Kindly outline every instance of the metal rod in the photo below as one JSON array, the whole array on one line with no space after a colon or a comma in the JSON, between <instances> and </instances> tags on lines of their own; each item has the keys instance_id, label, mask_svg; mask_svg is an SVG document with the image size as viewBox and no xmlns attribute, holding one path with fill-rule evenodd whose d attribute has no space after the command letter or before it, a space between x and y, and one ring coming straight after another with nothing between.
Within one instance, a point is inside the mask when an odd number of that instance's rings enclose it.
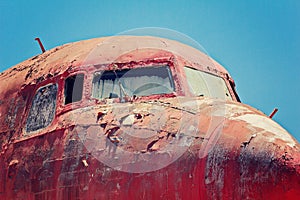
<instances>
[{"instance_id":1,"label":"metal rod","mask_svg":"<svg viewBox=\"0 0 300 200\"><path fill-rule=\"evenodd\" d=\"M271 118L277 113L278 109L279 108L274 108L274 109L270 115L268 116Z\"/></svg>"},{"instance_id":2,"label":"metal rod","mask_svg":"<svg viewBox=\"0 0 300 200\"><path fill-rule=\"evenodd\" d=\"M41 38L35 38L36 41L38 41L40 47L43 53L46 51L40 39Z\"/></svg>"}]
</instances>

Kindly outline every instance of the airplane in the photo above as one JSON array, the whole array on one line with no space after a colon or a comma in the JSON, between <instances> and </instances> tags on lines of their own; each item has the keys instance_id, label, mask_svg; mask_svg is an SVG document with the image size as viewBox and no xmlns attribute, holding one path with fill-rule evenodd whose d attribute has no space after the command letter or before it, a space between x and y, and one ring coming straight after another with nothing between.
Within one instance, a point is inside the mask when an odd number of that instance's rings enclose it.
<instances>
[{"instance_id":1,"label":"airplane","mask_svg":"<svg viewBox=\"0 0 300 200\"><path fill-rule=\"evenodd\" d=\"M40 43L43 52L0 73L0 199L44 200L49 199L189 199L298 199L300 195L300 145L288 132L264 113L241 102L235 88L235 82L226 69L211 57L192 47L174 40L150 36L132 36L128 35L97 38L66 44L46 51Z\"/></svg>"}]
</instances>

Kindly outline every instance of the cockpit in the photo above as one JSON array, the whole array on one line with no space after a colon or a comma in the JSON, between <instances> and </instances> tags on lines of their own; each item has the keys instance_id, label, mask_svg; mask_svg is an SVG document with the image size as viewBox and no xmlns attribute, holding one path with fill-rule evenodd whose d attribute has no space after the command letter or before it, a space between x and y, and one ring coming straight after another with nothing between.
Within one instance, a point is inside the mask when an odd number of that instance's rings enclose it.
<instances>
[{"instance_id":1,"label":"cockpit","mask_svg":"<svg viewBox=\"0 0 300 200\"><path fill-rule=\"evenodd\" d=\"M143 67L130 69L99 71L95 72L93 76L92 87L92 97L98 99L124 98L125 97L138 97L162 94L170 94L176 91L172 71L168 65L158 65L160 66ZM198 70L188 67L184 67L184 71L190 94L193 96L201 96L210 98L214 98L226 100L232 100L230 93L225 81L221 77Z\"/></svg>"},{"instance_id":2,"label":"cockpit","mask_svg":"<svg viewBox=\"0 0 300 200\"><path fill-rule=\"evenodd\" d=\"M236 100L232 97L235 93L230 80L215 73L211 73L187 66L181 67L180 69L168 64L163 63L148 66L136 65L133 67L117 67L116 69L109 67L84 71L76 71L65 77L63 82L54 81L45 85L41 86L36 90L35 95L32 100L26 123L26 132L36 131L49 126L57 113L57 109L63 112L96 104L117 103L132 101L139 99L148 100L146 99L167 98L178 96L212 98L226 100Z\"/></svg>"}]
</instances>

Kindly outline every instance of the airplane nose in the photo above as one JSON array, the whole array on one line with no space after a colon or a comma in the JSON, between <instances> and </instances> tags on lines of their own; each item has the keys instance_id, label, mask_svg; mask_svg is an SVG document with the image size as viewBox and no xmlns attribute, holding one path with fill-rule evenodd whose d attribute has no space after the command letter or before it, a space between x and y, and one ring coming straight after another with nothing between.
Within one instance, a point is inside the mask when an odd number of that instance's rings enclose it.
<instances>
[{"instance_id":1,"label":"airplane nose","mask_svg":"<svg viewBox=\"0 0 300 200\"><path fill-rule=\"evenodd\" d=\"M264 114L249 106L236 103L231 103L224 105L225 110L223 113L225 119L220 130L220 126L214 133L216 136L216 131L220 132L218 140L212 149L208 151L206 160L205 177L205 186L208 192L207 196L214 196L218 198L214 193L208 191L222 191L222 198L227 197L239 197L242 199L298 199L300 196L300 145L285 129ZM218 112L218 106L215 106L216 110L212 112L215 117L220 117L220 112Z\"/></svg>"}]
</instances>

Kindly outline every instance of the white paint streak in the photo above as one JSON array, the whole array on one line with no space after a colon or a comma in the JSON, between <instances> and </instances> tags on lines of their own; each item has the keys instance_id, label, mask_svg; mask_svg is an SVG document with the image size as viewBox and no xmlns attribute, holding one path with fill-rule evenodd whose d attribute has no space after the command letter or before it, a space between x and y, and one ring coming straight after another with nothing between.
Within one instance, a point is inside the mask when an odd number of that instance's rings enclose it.
<instances>
[{"instance_id":1,"label":"white paint streak","mask_svg":"<svg viewBox=\"0 0 300 200\"><path fill-rule=\"evenodd\" d=\"M131 126L134 122L134 115L132 114L128 116L123 120L122 124L125 126Z\"/></svg>"},{"instance_id":2,"label":"white paint streak","mask_svg":"<svg viewBox=\"0 0 300 200\"><path fill-rule=\"evenodd\" d=\"M260 128L266 131L274 134L274 139L278 139L276 138L286 141L289 146L293 147L296 145L295 141L288 132L275 122L269 118L265 116L263 116L256 114L246 114L244 115L243 115L235 117L235 120L241 120L246 122L252 126L255 127Z\"/></svg>"}]
</instances>

